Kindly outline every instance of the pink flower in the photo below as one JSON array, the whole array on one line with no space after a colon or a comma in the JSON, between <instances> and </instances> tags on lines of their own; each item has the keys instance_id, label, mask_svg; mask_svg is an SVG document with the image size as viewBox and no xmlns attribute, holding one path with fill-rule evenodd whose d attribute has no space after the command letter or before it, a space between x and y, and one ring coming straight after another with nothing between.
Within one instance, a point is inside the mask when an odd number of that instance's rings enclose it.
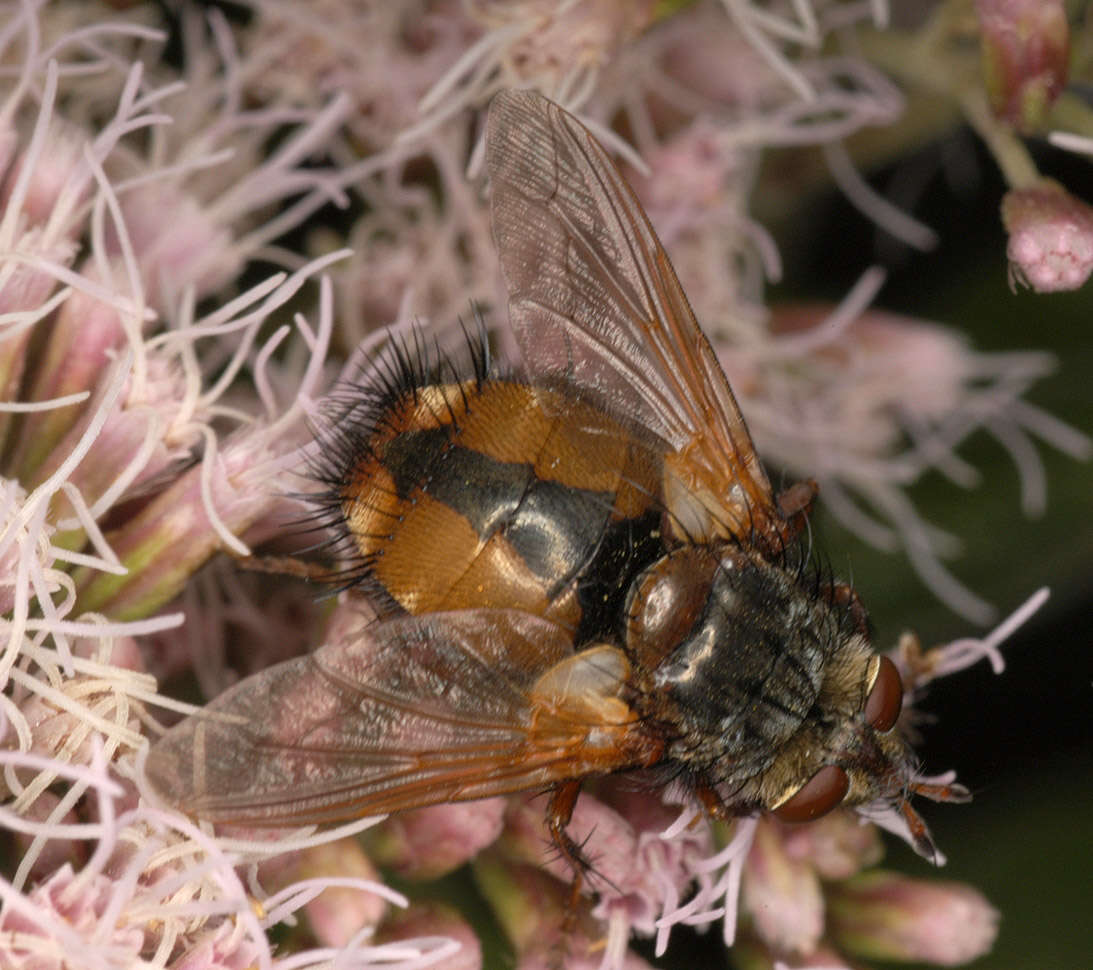
<instances>
[{"instance_id":1,"label":"pink flower","mask_svg":"<svg viewBox=\"0 0 1093 970\"><path fill-rule=\"evenodd\" d=\"M463 865L495 841L501 832L506 802L501 797L478 801L434 806L400 813L370 831L366 836L368 848L378 863L404 877L419 880L435 879Z\"/></svg>"},{"instance_id":2,"label":"pink flower","mask_svg":"<svg viewBox=\"0 0 1093 970\"><path fill-rule=\"evenodd\" d=\"M1026 389L1055 366L1050 356L1035 352L992 354L977 352L957 330L864 307L880 282L879 273L869 270L838 308L807 305L775 307L769 322L774 335L752 346L717 341L722 360L761 453L798 478L814 477L820 487L820 502L849 529L879 549L904 550L924 583L954 610L984 624L994 619L994 608L950 573L943 561L952 553L952 538L922 519L906 488L932 470L970 490L981 484L981 474L958 454L960 446L975 430L987 430L1010 452L1021 479L1023 504L1028 515L1038 515L1046 505L1045 476L1034 442L1037 437L1078 459L1091 453L1090 441L1022 401Z\"/></svg>"},{"instance_id":3,"label":"pink flower","mask_svg":"<svg viewBox=\"0 0 1093 970\"><path fill-rule=\"evenodd\" d=\"M247 0L254 11L253 23L240 36L244 55L241 74L248 91L260 101L313 107L335 94L348 95L352 106L347 122L353 134L372 150L385 149L416 114L419 102L428 90L478 37L481 29L468 17L463 4L449 0L414 0L393 4L379 3L363 4L355 0L324 0L311 4L305 16L295 4L270 0Z\"/></svg>"},{"instance_id":4,"label":"pink flower","mask_svg":"<svg viewBox=\"0 0 1093 970\"><path fill-rule=\"evenodd\" d=\"M212 7L177 15L178 65L166 62L152 4L100 23L98 6L57 0L9 4L0 125L0 594L5 636L0 656L0 820L18 849L0 876L0 966L168 970L284 970L319 965L478 969L484 960L472 914L401 896L381 882L384 869L419 883L467 864L523 968L648 970L630 942L650 936L659 958L676 927L719 925L745 965L850 966L847 954L897 954L949 962L982 953L994 938L996 915L971 889L915 883L874 869L883 851L878 829L901 819L879 805L792 827L758 816L713 824L677 789L634 788L631 777L589 780L568 829L593 864L577 897L533 795L433 807L326 832L212 831L149 797L142 762L159 724L189 709L162 682L181 674L206 694L322 642L357 639L376 615L355 589L333 602L296 578L243 573L234 558L257 548L291 556L328 538L301 498L318 399L356 348L390 322L450 325L473 298L489 316L503 303L484 192L474 173L484 106L500 85L539 86L574 107L637 167L636 145L654 174L637 188L724 360L764 455L803 475L823 474L829 507L879 545L907 549L928 576L947 545L909 509L902 489L930 469L975 484L955 446L981 426L1014 443L1031 507L1043 499L1042 477L1022 435L1035 432L1080 454L1089 447L1020 397L1051 364L1043 355L985 356L942 327L863 311L879 284L875 272L833 313L811 307L770 315L763 289L780 271L778 252L756 215L756 176L776 145L791 174L782 199L799 198L796 146L832 143L898 117L901 95L869 62L820 47L825 29L846 30L885 4L790 5L520 0L374 2L251 0L251 20L231 23ZM1032 124L1065 80L1054 2L1034 24L1026 5L1010 35L991 33L991 3L979 5L1007 116ZM1088 218L1082 204L1055 194L1029 217L1016 205L1011 240L1034 236L1032 254L1010 256L1029 282L1073 281ZM985 656L999 669L998 642L1029 610L987 637L928 651L907 637L897 658L909 689ZM340 225L310 221L320 206L345 206L353 192L357 203ZM275 725L293 717L294 683L288 701L262 713Z\"/></svg>"},{"instance_id":5,"label":"pink flower","mask_svg":"<svg viewBox=\"0 0 1093 970\"><path fill-rule=\"evenodd\" d=\"M113 904L117 887L114 879L104 874L77 875L67 861L22 900L14 901L9 894L0 921L0 964L30 970L62 970L71 965L72 955L82 952L83 941L93 936L100 940L99 949L111 952L111 965L118 968L136 963L146 943L145 933L140 926L126 925L117 919L118 914ZM107 922L110 916L114 917L113 923Z\"/></svg>"},{"instance_id":6,"label":"pink flower","mask_svg":"<svg viewBox=\"0 0 1093 970\"><path fill-rule=\"evenodd\" d=\"M675 910L690 894L696 866L712 849L708 828L702 824L666 839L662 835L680 813L664 804L658 792L627 790L624 785L606 785L603 794L611 803L582 793L567 831L578 845L586 845L591 870L585 879L598 898L589 912L605 926L608 951L621 954L632 934L648 937L657 934L663 917ZM516 858L536 863L564 883L572 880L571 866L554 848L545 825L543 798L513 800L500 846Z\"/></svg>"},{"instance_id":7,"label":"pink flower","mask_svg":"<svg viewBox=\"0 0 1093 970\"><path fill-rule=\"evenodd\" d=\"M377 940L382 943L391 944L403 940L414 941L429 937L442 937L450 942L443 963L444 970L482 970L483 958L481 945L471 926L451 907L435 902L420 902L412 905L406 909L394 911L378 931Z\"/></svg>"},{"instance_id":8,"label":"pink flower","mask_svg":"<svg viewBox=\"0 0 1093 970\"><path fill-rule=\"evenodd\" d=\"M1093 207L1073 196L1057 183L1045 178L1033 186L1009 190L1002 202L1002 219L1009 236L1007 255L1010 261L1010 282L1026 285L1041 293L1075 290L1083 286L1093 270Z\"/></svg>"},{"instance_id":9,"label":"pink flower","mask_svg":"<svg viewBox=\"0 0 1093 970\"><path fill-rule=\"evenodd\" d=\"M997 934L999 915L976 890L964 885L912 879L897 873L874 869L828 889L828 926L833 938L849 950L873 959L927 962L944 966L955 966L971 961L989 951Z\"/></svg>"}]
</instances>

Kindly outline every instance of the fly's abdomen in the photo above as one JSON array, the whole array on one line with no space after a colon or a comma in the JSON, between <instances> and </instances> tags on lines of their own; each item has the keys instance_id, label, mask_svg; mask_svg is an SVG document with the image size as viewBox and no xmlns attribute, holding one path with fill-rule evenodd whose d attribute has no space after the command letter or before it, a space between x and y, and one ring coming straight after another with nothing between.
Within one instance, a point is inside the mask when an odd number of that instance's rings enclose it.
<instances>
[{"instance_id":1,"label":"fly's abdomen","mask_svg":"<svg viewBox=\"0 0 1093 970\"><path fill-rule=\"evenodd\" d=\"M414 388L388 407L365 454L345 478L341 508L371 578L411 614L477 607L509 607L547 617L578 633L592 635L614 624L631 578L660 552L660 455L599 409L554 391L502 380Z\"/></svg>"}]
</instances>

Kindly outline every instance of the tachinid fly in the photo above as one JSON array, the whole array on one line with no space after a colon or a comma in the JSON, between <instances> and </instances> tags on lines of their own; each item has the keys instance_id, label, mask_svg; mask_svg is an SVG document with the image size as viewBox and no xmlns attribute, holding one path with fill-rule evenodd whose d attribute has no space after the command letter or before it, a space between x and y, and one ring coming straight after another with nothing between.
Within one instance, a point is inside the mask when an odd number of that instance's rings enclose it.
<instances>
[{"instance_id":1,"label":"tachinid fly","mask_svg":"<svg viewBox=\"0 0 1093 970\"><path fill-rule=\"evenodd\" d=\"M206 820L254 825L318 823L527 790L551 789L548 823L558 845L576 865L581 860L565 829L584 779L645 768L685 781L710 813L725 817L768 810L789 821L813 819L836 806L885 801L900 808L922 853L933 851L924 825L908 802L909 793L959 801L963 788L915 782L912 754L897 727L904 690L896 665L871 649L863 607L848 586L816 577L798 543L814 490L799 485L775 498L723 372L637 199L601 146L575 118L533 91L507 91L496 96L488 113L487 154L494 234L509 292L510 320L523 355L523 370L501 374L474 340L470 367L447 366L415 345L394 343L361 384L335 394L336 419L324 434L323 513L351 548L349 574L381 614L357 636L251 676L166 734L151 750L147 776L165 799Z\"/></svg>"}]
</instances>

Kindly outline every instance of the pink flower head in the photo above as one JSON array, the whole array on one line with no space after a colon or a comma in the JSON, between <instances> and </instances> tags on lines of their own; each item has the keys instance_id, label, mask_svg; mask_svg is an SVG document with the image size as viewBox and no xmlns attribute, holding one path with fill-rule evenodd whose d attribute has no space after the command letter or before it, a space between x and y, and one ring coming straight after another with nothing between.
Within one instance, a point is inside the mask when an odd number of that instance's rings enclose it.
<instances>
[{"instance_id":1,"label":"pink flower head","mask_svg":"<svg viewBox=\"0 0 1093 970\"><path fill-rule=\"evenodd\" d=\"M997 934L999 915L976 890L964 885L912 879L897 873L874 869L831 887L828 893L829 932L844 948L869 958L887 960L922 961L944 966L953 966L969 962L989 951Z\"/></svg>"},{"instance_id":2,"label":"pink flower head","mask_svg":"<svg viewBox=\"0 0 1093 970\"><path fill-rule=\"evenodd\" d=\"M1038 437L1080 459L1092 452L1089 440L1020 400L1027 387L1054 367L1051 357L1040 353L990 354L975 351L960 333L945 326L865 308L882 275L875 270L866 272L842 304L834 309L811 305L776 307L770 313L770 334L750 346L714 341L760 452L799 478L813 477L820 485L820 502L848 528L879 549L904 550L922 580L951 608L984 624L995 618L994 608L952 575L942 562L953 550L952 539L922 519L906 489L931 469L962 487L972 489L981 483L981 474L957 453L960 445L978 428L992 434L1011 454L1022 482L1024 507L1029 515L1040 514L1046 502L1044 473L1033 439Z\"/></svg>"},{"instance_id":3,"label":"pink flower head","mask_svg":"<svg viewBox=\"0 0 1093 970\"><path fill-rule=\"evenodd\" d=\"M661 918L677 909L689 893L696 865L709 854L712 846L707 825L682 829L670 838L663 835L680 813L663 803L659 793L635 791L608 785L611 804L585 794L579 798L567 831L578 845L587 845L591 870L587 877L588 888L597 892L598 900L590 912L606 926L608 950L621 954L630 935L653 936L659 931ZM540 797L512 803L501 845L518 858L537 863L565 883L573 878L570 864L555 851L544 824L544 802Z\"/></svg>"},{"instance_id":4,"label":"pink flower head","mask_svg":"<svg viewBox=\"0 0 1093 970\"><path fill-rule=\"evenodd\" d=\"M248 91L260 101L312 107L335 95L348 96L352 108L346 122L356 137L373 150L386 148L415 115L421 99L481 32L468 15L464 4L452 0L413 0L397 3L362 3L357 0L317 0L305 12L290 0L247 0L254 13L253 22L240 38L244 57L240 72Z\"/></svg>"},{"instance_id":5,"label":"pink flower head","mask_svg":"<svg viewBox=\"0 0 1093 970\"><path fill-rule=\"evenodd\" d=\"M380 864L404 877L423 880L434 879L463 865L495 841L501 832L506 801L500 797L471 802L439 805L400 813L370 831L367 836L369 850Z\"/></svg>"},{"instance_id":6,"label":"pink flower head","mask_svg":"<svg viewBox=\"0 0 1093 970\"><path fill-rule=\"evenodd\" d=\"M508 35L503 61L513 80L533 81L545 86L572 84L582 71L594 71L605 65L622 46L635 37L652 22L656 4L647 0L596 0L581 3L546 0L472 0L470 7L473 17L495 34L498 40Z\"/></svg>"},{"instance_id":7,"label":"pink flower head","mask_svg":"<svg viewBox=\"0 0 1093 970\"><path fill-rule=\"evenodd\" d=\"M105 874L76 874L71 865L66 862L24 898L16 901L9 896L0 919L0 965L38 970L63 970L71 965L71 957L82 950L82 941L93 936L100 942L96 949L112 953L112 967L134 966L146 944L146 935L142 928L117 919L116 896L118 887L115 879Z\"/></svg>"},{"instance_id":8,"label":"pink flower head","mask_svg":"<svg viewBox=\"0 0 1093 970\"><path fill-rule=\"evenodd\" d=\"M1093 270L1093 207L1072 195L1058 183L1045 179L1034 185L1010 190L1002 201L1002 218L1009 237L1007 253L1010 263L1010 282L1024 284L1041 293L1075 290L1083 286Z\"/></svg>"},{"instance_id":9,"label":"pink flower head","mask_svg":"<svg viewBox=\"0 0 1093 970\"><path fill-rule=\"evenodd\" d=\"M495 300L496 255L490 231L487 208L467 184L463 163L470 146L462 133L444 137L430 137L421 147L435 169L445 204L441 205L432 192L405 191L392 198L385 187L391 172L362 184L362 192L370 200L370 210L356 224L349 238L353 253L347 264L337 272L340 305L346 318L345 331L355 344L367 340L378 328L428 321L437 328L449 326L459 317L466 317L470 303L489 304Z\"/></svg>"},{"instance_id":10,"label":"pink flower head","mask_svg":"<svg viewBox=\"0 0 1093 970\"><path fill-rule=\"evenodd\" d=\"M336 599L293 577L245 572L233 556L324 549L324 522L303 502L317 401L357 345L378 346L377 328L423 316L431 334L479 303L499 342L507 339L486 191L476 175L484 106L500 86L536 86L572 108L637 171L644 156L654 176L635 185L727 370L763 456L792 474L821 476L829 509L879 547L904 550L948 600L971 614L982 602L956 594L936 562L954 543L920 519L903 490L931 469L970 487L977 474L955 451L976 428L991 430L1017 457L1028 508L1043 504L1043 477L1026 431L1084 455L1090 443L1021 399L1052 363L1045 354L980 355L949 329L863 310L880 284L872 271L837 310L770 312L763 290L782 270L773 237L758 222L773 175L778 209L797 205L808 185L799 145L820 146L833 176L861 208L904 236L929 237L883 207L837 146L845 136L898 120L902 94L868 58L874 39L905 55L920 33L883 33L887 3L432 0L249 0L250 19L228 20L214 4L103 5L27 0L7 4L0 99L0 583L0 822L17 848L0 877L0 966L110 970L296 970L317 966L478 969L484 960L472 905L456 912L428 902L421 882L466 864L523 969L648 970L630 941L651 936L658 960L677 928L719 926L739 963L768 967L846 967L862 953L953 962L989 948L997 917L975 892L943 884L932 889L878 870L881 826L906 833L906 820L886 802L792 827L759 815L712 823L683 789L635 788L633 777L588 779L568 830L591 864L579 895L543 824L543 805L525 794L357 821L334 831L216 830L157 800L143 769L150 739L190 708L164 682L177 677L206 695L324 642L363 640L381 605L348 588ZM1033 125L1066 79L1055 2L1033 7L979 4L1006 118ZM1024 280L1077 282L1088 218L1080 203L1056 194L1029 217L1017 208L1010 238L1032 231L1033 252L1010 257ZM982 656L1001 667L997 645L1016 617L987 637L926 651L908 636L896 656L908 693ZM327 711L293 681L258 716L274 728ZM147 26L165 10L171 18L171 59L164 58L166 32ZM407 878L409 900L382 883L384 873ZM340 222L312 216L351 199ZM1015 27L991 32L1003 12Z\"/></svg>"},{"instance_id":11,"label":"pink flower head","mask_svg":"<svg viewBox=\"0 0 1093 970\"><path fill-rule=\"evenodd\" d=\"M448 953L444 958L443 967L447 970L481 970L483 963L482 947L472 927L451 907L436 902L419 902L405 909L394 910L378 931L377 940L382 943L393 944L402 940L418 940L431 937L446 939Z\"/></svg>"}]
</instances>

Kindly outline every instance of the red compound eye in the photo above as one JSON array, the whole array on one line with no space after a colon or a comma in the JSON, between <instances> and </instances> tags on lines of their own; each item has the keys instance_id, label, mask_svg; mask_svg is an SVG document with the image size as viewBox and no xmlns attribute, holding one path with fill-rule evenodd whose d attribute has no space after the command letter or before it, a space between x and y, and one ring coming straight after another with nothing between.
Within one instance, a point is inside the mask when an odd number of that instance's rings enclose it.
<instances>
[{"instance_id":1,"label":"red compound eye","mask_svg":"<svg viewBox=\"0 0 1093 970\"><path fill-rule=\"evenodd\" d=\"M792 822L806 822L817 818L831 811L844 799L849 787L849 780L845 771L837 765L826 765L818 770L807 783L785 802L773 810L774 814L783 821Z\"/></svg>"},{"instance_id":2,"label":"red compound eye","mask_svg":"<svg viewBox=\"0 0 1093 970\"><path fill-rule=\"evenodd\" d=\"M866 722L879 732L887 732L894 726L900 715L903 697L903 685L898 669L890 659L882 656L879 660L878 670L864 707L864 715Z\"/></svg>"}]
</instances>

